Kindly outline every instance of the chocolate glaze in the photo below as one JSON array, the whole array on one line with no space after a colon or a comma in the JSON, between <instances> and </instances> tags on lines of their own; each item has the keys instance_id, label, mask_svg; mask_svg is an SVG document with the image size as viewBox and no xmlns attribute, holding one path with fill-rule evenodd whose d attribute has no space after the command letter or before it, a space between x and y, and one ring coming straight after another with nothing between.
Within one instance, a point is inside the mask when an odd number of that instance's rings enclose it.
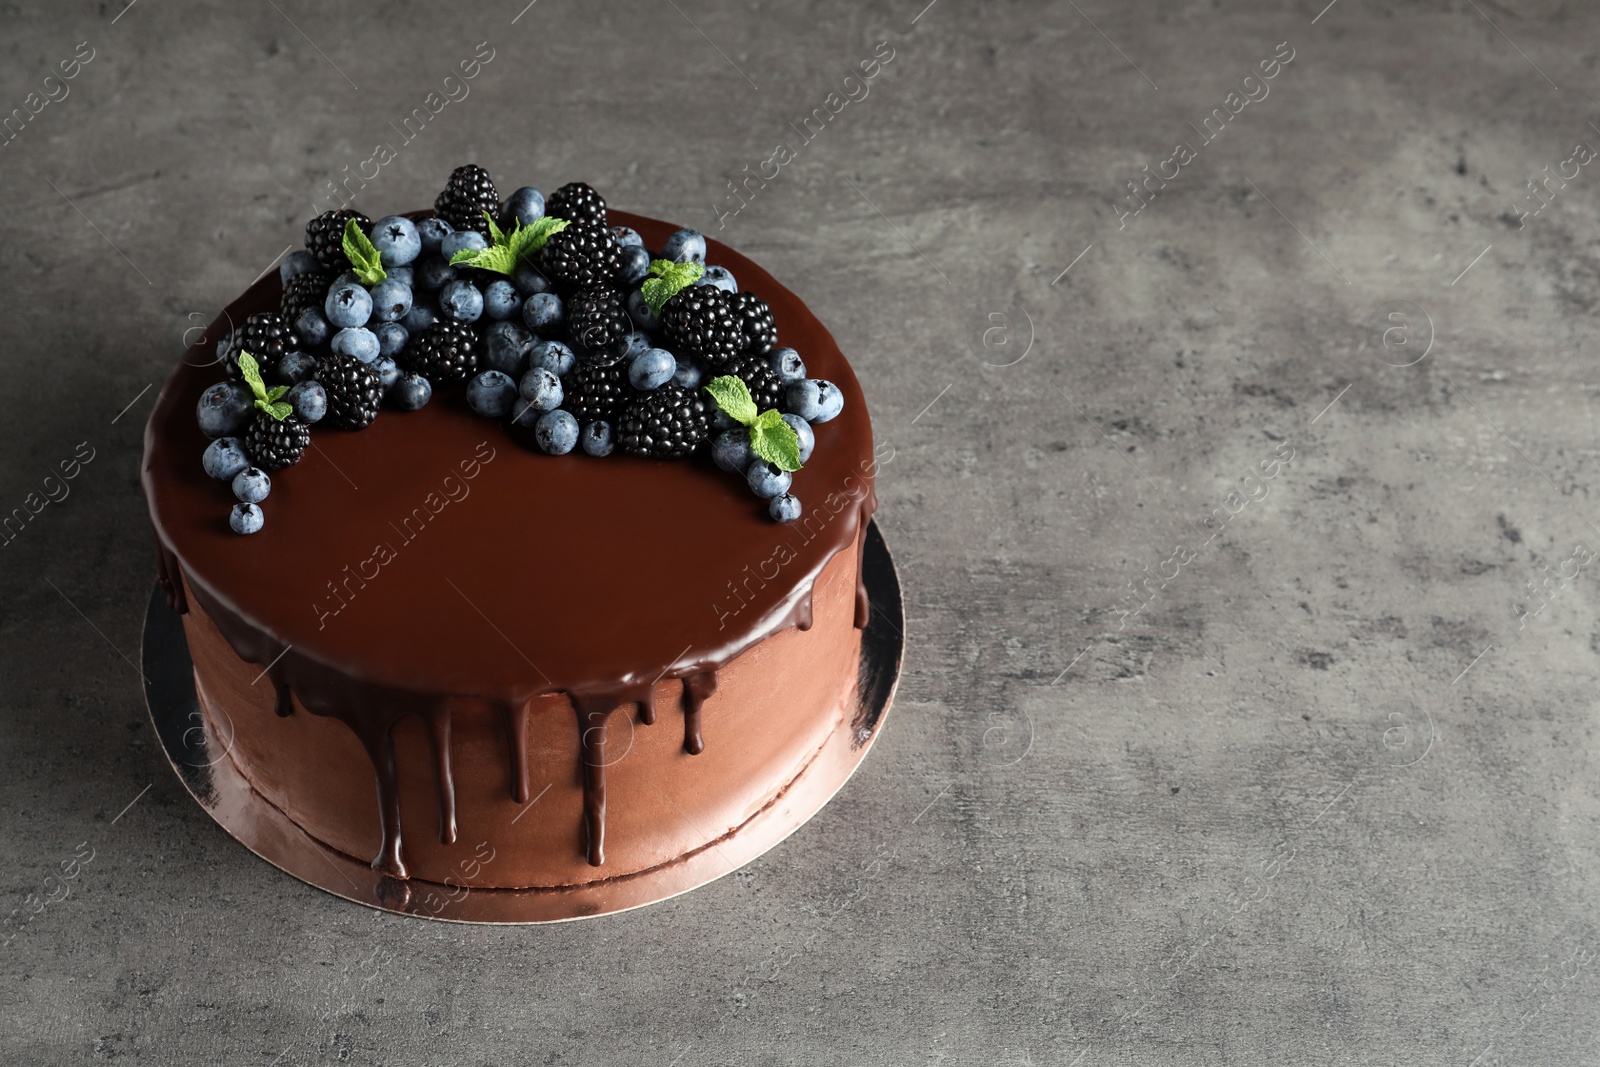
<instances>
[{"instance_id":1,"label":"chocolate glaze","mask_svg":"<svg viewBox=\"0 0 1600 1067\"><path fill-rule=\"evenodd\" d=\"M714 671L684 677L683 682L684 740L683 749L687 754L698 755L705 749L702 735L701 710L706 700L715 693L717 686L717 677Z\"/></svg>"},{"instance_id":2,"label":"chocolate glaze","mask_svg":"<svg viewBox=\"0 0 1600 1067\"><path fill-rule=\"evenodd\" d=\"M292 692L287 683L274 680L275 694L275 712L280 717L287 717L293 714L293 707Z\"/></svg>"},{"instance_id":3,"label":"chocolate glaze","mask_svg":"<svg viewBox=\"0 0 1600 1067\"><path fill-rule=\"evenodd\" d=\"M219 376L200 346L191 349L164 388L146 429L143 482L159 544L158 573L173 610L186 611L185 584L241 659L269 668L281 712L292 709L290 690L308 712L342 720L359 738L373 764L383 841L373 869L406 879L392 730L405 716L423 716L433 750L442 841L456 840L456 814L450 749L452 699L488 699L506 710L512 760L507 791L519 805L529 802L528 758L534 701L564 693L577 714L588 860L604 863L606 721L621 704L636 703L640 722L653 723L656 681L684 680L685 752L700 753L699 709L715 690L717 671L777 631L811 626L813 583L831 558L853 544L876 508L871 430L859 384L831 337L796 297L754 264L713 241L711 256L771 304L783 342L800 350L812 375L832 380L845 393L845 414L815 428L817 449L793 483L806 512L795 524L775 525L741 482L704 462L538 455L516 444L499 424L471 416L459 395L440 394L421 412L384 414L360 434L318 430L303 462L276 478L265 531L241 538L226 527L230 496L200 468L205 443L193 416L199 394ZM210 333L278 304L280 282L271 273L228 308ZM642 526L674 566L639 573L625 561ZM655 247L677 227L613 211ZM866 622L858 594L856 625Z\"/></svg>"}]
</instances>

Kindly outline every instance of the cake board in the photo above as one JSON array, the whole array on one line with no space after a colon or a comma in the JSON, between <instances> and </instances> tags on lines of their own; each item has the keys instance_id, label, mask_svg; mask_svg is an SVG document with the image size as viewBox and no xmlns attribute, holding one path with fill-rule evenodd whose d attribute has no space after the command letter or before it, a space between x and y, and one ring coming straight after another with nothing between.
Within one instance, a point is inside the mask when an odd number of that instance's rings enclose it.
<instances>
[{"instance_id":1,"label":"cake board","mask_svg":"<svg viewBox=\"0 0 1600 1067\"><path fill-rule=\"evenodd\" d=\"M398 914L448 921L476 923L535 923L565 921L628 910L675 897L747 865L801 827L833 797L860 764L880 731L899 680L904 642L904 616L899 580L876 521L867 529L861 567L871 611L862 635L859 680L839 725L796 778L774 800L731 832L662 867L564 889L487 889L381 876L364 860L334 849L311 836L253 789L227 754L232 740L202 713L181 617L168 607L159 585L154 586L145 619L141 651L146 703L167 758L187 791L222 828L258 856L301 881L349 901Z\"/></svg>"}]
</instances>

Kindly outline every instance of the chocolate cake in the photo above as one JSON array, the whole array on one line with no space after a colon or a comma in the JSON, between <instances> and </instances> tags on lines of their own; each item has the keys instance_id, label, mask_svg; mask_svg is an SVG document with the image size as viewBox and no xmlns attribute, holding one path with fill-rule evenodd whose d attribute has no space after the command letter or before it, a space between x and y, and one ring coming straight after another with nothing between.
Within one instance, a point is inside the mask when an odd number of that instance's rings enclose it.
<instances>
[{"instance_id":1,"label":"chocolate cake","mask_svg":"<svg viewBox=\"0 0 1600 1067\"><path fill-rule=\"evenodd\" d=\"M506 417L485 418L489 385L433 389L413 411L380 360L365 361L384 396L382 410L359 432L316 422L306 445L293 425L310 390L286 393L298 372L359 393L366 372L303 332L264 377L241 444L256 476L215 466L196 413L203 394L266 363L242 356L275 335L242 329L291 299L318 314L313 285L272 274L250 287L185 355L163 390L147 426L142 479L159 545L159 581L182 619L206 722L252 790L309 836L391 878L485 889L565 890L646 874L705 851L775 804L834 734L847 729L868 605L859 583L878 461L858 381L830 335L797 298L758 266L713 241L703 258L753 296L728 302L748 318L753 347L717 364L718 351L676 355L680 372L635 419L636 453L588 447L608 430L570 415L532 422L526 400ZM713 436L747 432L710 387L721 368L769 364L774 335L843 406L800 427L806 461L729 474L711 459ZM582 350L583 337L566 335L593 379L609 359L663 339L642 315L602 353ZM651 249L683 248L680 228L603 208L600 217ZM662 427L647 421L664 408L688 421L687 458L659 458ZM543 281L577 308L579 291L523 270L516 300L528 304ZM752 370L750 396L772 398L772 381ZM588 193L563 191L574 213L593 211ZM585 436L582 450L556 434L569 421ZM693 238L678 264L700 277ZM353 213L323 225L378 228ZM273 472L256 471L258 455L289 461ZM482 344L487 316L463 336ZM604 299L592 298L587 313L604 320ZM316 258L337 258L319 235ZM816 387L793 402L815 408ZM637 273L618 292L642 288Z\"/></svg>"}]
</instances>

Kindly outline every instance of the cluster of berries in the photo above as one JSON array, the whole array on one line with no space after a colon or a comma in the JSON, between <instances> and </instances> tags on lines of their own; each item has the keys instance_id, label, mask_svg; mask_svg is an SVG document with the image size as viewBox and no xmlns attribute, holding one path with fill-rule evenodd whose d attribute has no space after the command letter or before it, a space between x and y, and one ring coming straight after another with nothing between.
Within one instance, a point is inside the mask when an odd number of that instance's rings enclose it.
<instances>
[{"instance_id":1,"label":"cluster of berries","mask_svg":"<svg viewBox=\"0 0 1600 1067\"><path fill-rule=\"evenodd\" d=\"M630 227L610 225L603 197L585 183L568 183L546 198L534 187L519 188L503 204L488 173L471 164L456 168L429 217L386 216L374 222L352 209L325 212L306 225L306 248L292 253L280 265L281 311L253 314L217 347L229 379L207 388L198 405L199 426L212 441L203 458L208 474L231 482L239 501L229 522L241 534L261 529L271 473L297 463L309 445L313 423L357 431L373 423L383 406L411 412L428 403L435 389L464 386L467 405L477 414L532 427L534 441L545 453L605 456L617 449L644 457L678 459L707 447L718 466L742 476L777 521L793 521L802 511L789 483L815 444L811 424L832 419L842 411L842 393L828 380L808 379L799 352L779 345L772 309L753 292L741 291L727 268L705 265L707 240L694 230L678 230L653 254Z\"/></svg>"}]
</instances>

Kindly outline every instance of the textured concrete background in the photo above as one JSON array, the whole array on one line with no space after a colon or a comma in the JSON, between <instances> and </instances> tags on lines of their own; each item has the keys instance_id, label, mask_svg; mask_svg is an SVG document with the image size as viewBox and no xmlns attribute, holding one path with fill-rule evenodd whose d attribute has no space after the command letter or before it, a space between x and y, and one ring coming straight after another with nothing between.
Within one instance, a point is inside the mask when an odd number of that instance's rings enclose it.
<instances>
[{"instance_id":1,"label":"textured concrete background","mask_svg":"<svg viewBox=\"0 0 1600 1067\"><path fill-rule=\"evenodd\" d=\"M85 40L95 57L0 153L6 254L0 260L0 512L20 505L84 441L95 457L0 555L0 917L0 1060L11 1063L522 1065L526 1064L1580 1064L1600 1062L1600 809L1593 741L1600 624L1587 546L1600 547L1591 492L1600 446L1593 401L1599 173L1574 146L1600 144L1600 12L1577 0L1178 2L601 3L201 3L0 4L0 113L19 106ZM297 239L324 182L358 166L481 40L495 57L361 195L369 213L427 205L456 163L479 161L507 188L589 179L617 205L704 228L755 257L808 300L854 360L894 462L882 471L880 521L904 576L910 645L899 700L879 745L838 800L795 837L736 876L643 912L548 928L474 928L402 920L346 904L283 876L228 839L182 790L152 739L133 666L154 567L136 475L142 420L183 339ZM730 178L756 166L883 41L895 51L877 80L719 231ZM1284 42L1295 57L1211 144L1194 128ZM1182 143L1196 155L1135 217L1125 187ZM1161 572L1170 579L1142 609L1128 583ZM68 884L45 880L90 848Z\"/></svg>"}]
</instances>

